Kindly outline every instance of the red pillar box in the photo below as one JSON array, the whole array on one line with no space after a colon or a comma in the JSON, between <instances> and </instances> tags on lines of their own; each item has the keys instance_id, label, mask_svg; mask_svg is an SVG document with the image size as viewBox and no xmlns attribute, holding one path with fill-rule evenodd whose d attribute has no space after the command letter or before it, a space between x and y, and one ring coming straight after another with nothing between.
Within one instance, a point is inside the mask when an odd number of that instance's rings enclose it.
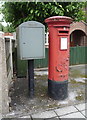
<instances>
[{"instance_id":1,"label":"red pillar box","mask_svg":"<svg viewBox=\"0 0 87 120\"><path fill-rule=\"evenodd\" d=\"M48 24L49 34L49 59L48 74L49 72L48 79L48 92L49 96L53 98L53 99L62 100L68 97L68 81L69 65L69 43L70 45L69 39L70 35L69 32L70 28L70 24L72 21L73 20L69 17L63 16L55 16L48 18L44 21Z\"/></svg>"}]
</instances>

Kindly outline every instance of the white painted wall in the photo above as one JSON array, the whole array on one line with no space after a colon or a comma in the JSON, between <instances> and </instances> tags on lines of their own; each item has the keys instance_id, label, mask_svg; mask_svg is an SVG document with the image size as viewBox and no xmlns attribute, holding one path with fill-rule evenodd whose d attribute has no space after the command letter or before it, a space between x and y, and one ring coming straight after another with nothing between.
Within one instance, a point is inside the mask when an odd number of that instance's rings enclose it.
<instances>
[{"instance_id":1,"label":"white painted wall","mask_svg":"<svg viewBox=\"0 0 87 120\"><path fill-rule=\"evenodd\" d=\"M5 47L5 40L1 38L0 39L0 114L5 114L9 112L9 108L8 95L8 82L7 75L6 64L6 60Z\"/></svg>"}]
</instances>

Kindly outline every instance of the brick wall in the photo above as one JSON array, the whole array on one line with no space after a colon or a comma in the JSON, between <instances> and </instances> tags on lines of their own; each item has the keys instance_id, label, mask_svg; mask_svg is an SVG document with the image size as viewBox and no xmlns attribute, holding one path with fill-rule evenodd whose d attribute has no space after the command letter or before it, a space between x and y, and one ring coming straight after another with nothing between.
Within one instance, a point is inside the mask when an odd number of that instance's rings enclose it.
<instances>
[{"instance_id":1,"label":"brick wall","mask_svg":"<svg viewBox=\"0 0 87 120\"><path fill-rule=\"evenodd\" d=\"M75 22L71 24L70 27L70 34L72 35L72 39L73 39L71 43L72 46L78 46L76 45L83 46L87 46L87 23L81 22Z\"/></svg>"}]
</instances>

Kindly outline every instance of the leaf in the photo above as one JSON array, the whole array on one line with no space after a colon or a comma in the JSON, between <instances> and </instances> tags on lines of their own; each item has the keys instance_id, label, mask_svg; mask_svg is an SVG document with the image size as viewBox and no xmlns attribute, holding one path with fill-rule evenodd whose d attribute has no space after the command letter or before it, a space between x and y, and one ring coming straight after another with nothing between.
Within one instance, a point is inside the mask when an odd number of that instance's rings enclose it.
<instances>
[{"instance_id":1,"label":"leaf","mask_svg":"<svg viewBox=\"0 0 87 120\"><path fill-rule=\"evenodd\" d=\"M29 11L31 12L29 13L33 13L33 9Z\"/></svg>"},{"instance_id":2,"label":"leaf","mask_svg":"<svg viewBox=\"0 0 87 120\"><path fill-rule=\"evenodd\" d=\"M12 24L14 27L15 28L20 24L25 21L30 20L35 20L45 24L44 21L47 18L55 15L59 16L57 15L64 16L62 15L68 16L73 18L77 21L84 20L86 19L83 9L85 7L86 3L82 2L5 2L2 8L1 7L1 11L4 15L5 22L6 21L12 23Z\"/></svg>"}]
</instances>

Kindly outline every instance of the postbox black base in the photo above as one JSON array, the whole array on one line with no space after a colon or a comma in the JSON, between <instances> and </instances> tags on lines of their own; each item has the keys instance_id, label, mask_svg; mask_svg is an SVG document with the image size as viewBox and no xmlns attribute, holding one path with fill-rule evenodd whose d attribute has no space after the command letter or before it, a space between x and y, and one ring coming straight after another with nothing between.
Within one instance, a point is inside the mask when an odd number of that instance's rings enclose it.
<instances>
[{"instance_id":1,"label":"postbox black base","mask_svg":"<svg viewBox=\"0 0 87 120\"><path fill-rule=\"evenodd\" d=\"M49 97L50 97L56 100L63 100L68 97L68 80L62 82L58 82L54 81L48 79L48 93Z\"/></svg>"}]
</instances>

